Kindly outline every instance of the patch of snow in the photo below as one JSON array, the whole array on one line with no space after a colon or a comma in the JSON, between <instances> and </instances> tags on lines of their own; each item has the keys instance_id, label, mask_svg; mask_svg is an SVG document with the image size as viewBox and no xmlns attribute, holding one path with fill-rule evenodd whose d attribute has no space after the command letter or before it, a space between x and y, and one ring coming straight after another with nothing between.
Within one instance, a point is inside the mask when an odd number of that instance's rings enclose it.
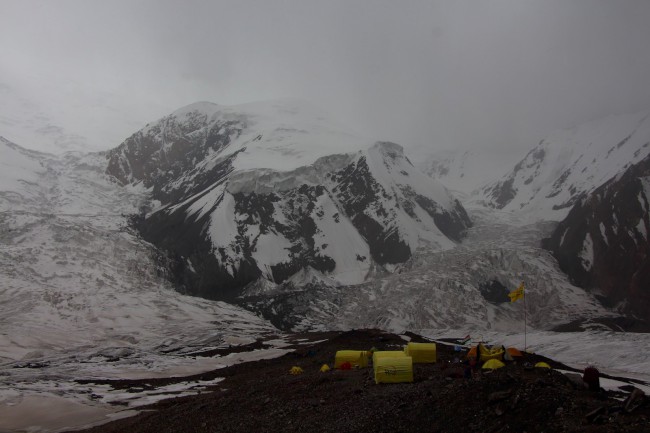
<instances>
[{"instance_id":1,"label":"patch of snow","mask_svg":"<svg viewBox=\"0 0 650 433\"><path fill-rule=\"evenodd\" d=\"M328 194L323 194L318 199L311 216L316 222L318 230L313 239L324 255L331 257L336 263L336 267L330 276L342 284L358 284L364 281L370 269L371 264L369 247L365 241L346 216L341 216L337 207ZM338 222L334 216L339 214Z\"/></svg>"},{"instance_id":2,"label":"patch of snow","mask_svg":"<svg viewBox=\"0 0 650 433\"><path fill-rule=\"evenodd\" d=\"M605 227L602 221L599 225L601 236L604 241L606 245L609 245ZM562 245L562 242L559 244Z\"/></svg>"},{"instance_id":3,"label":"patch of snow","mask_svg":"<svg viewBox=\"0 0 650 433\"><path fill-rule=\"evenodd\" d=\"M648 235L646 227L646 222L642 217L639 221L639 222L636 227L637 232L641 234L643 237L643 238L647 240L648 238L647 234Z\"/></svg>"},{"instance_id":4,"label":"patch of snow","mask_svg":"<svg viewBox=\"0 0 650 433\"><path fill-rule=\"evenodd\" d=\"M581 251L579 255L582 260L582 265L585 270L589 271L592 267L594 263L594 257L593 242L589 233L587 233L583 242L583 246Z\"/></svg>"}]
</instances>

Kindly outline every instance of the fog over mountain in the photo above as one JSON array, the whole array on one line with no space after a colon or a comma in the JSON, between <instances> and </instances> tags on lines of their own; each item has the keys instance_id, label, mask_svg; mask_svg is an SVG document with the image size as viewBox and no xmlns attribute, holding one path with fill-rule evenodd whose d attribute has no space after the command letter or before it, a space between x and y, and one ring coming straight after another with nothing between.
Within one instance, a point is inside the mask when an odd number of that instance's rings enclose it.
<instances>
[{"instance_id":1,"label":"fog over mountain","mask_svg":"<svg viewBox=\"0 0 650 433\"><path fill-rule=\"evenodd\" d=\"M320 106L363 134L399 143L408 149L480 148L489 150L488 157L515 163L552 130L565 129L605 115L643 111L650 103L650 48L649 3L645 1L536 1L502 0L487 2L412 1L405 4L387 1L271 2L232 1L204 2L151 1L91 3L80 1L3 1L0 17L0 96L0 121L6 138L25 146L49 152L86 146L91 149L109 149L148 122L189 103L205 100L227 105L286 97L296 97Z\"/></svg>"}]
</instances>

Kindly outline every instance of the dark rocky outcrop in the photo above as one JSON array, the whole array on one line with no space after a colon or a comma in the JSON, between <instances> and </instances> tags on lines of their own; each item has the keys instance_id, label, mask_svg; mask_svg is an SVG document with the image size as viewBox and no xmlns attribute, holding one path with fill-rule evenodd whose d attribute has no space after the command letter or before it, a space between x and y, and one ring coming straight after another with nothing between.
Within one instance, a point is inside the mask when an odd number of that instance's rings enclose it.
<instances>
[{"instance_id":1,"label":"dark rocky outcrop","mask_svg":"<svg viewBox=\"0 0 650 433\"><path fill-rule=\"evenodd\" d=\"M573 207L566 218L557 227L551 237L542 244L553 253L562 268L578 286L591 290L600 295L603 302L609 306L618 306L626 312L646 317L650 316L650 243L647 238L650 231L649 215L650 201L650 156L600 187Z\"/></svg>"}]
</instances>

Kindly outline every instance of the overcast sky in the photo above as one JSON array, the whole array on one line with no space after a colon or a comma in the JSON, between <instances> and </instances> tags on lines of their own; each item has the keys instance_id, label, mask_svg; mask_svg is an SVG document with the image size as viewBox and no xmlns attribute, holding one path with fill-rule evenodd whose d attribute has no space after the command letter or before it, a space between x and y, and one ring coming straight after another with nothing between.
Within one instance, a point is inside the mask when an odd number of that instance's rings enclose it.
<instances>
[{"instance_id":1,"label":"overcast sky","mask_svg":"<svg viewBox=\"0 0 650 433\"><path fill-rule=\"evenodd\" d=\"M650 1L602 0L351 1L266 0L254 1L17 1L0 0L0 83L6 95L20 95L40 107L70 131L87 137L95 147L112 147L143 124L199 99L228 105L280 97L295 97L314 102L363 132L411 146L428 146L440 148L480 146L502 152L529 149L550 131L608 114L650 109Z\"/></svg>"}]
</instances>

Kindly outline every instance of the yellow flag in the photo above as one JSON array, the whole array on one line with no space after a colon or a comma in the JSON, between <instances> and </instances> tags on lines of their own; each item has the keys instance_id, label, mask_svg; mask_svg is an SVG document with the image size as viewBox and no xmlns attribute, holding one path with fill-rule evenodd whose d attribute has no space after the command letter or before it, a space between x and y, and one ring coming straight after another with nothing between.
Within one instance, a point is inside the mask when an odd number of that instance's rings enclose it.
<instances>
[{"instance_id":1,"label":"yellow flag","mask_svg":"<svg viewBox=\"0 0 650 433\"><path fill-rule=\"evenodd\" d=\"M519 287L508 294L512 303L524 297L524 283L522 282Z\"/></svg>"}]
</instances>

